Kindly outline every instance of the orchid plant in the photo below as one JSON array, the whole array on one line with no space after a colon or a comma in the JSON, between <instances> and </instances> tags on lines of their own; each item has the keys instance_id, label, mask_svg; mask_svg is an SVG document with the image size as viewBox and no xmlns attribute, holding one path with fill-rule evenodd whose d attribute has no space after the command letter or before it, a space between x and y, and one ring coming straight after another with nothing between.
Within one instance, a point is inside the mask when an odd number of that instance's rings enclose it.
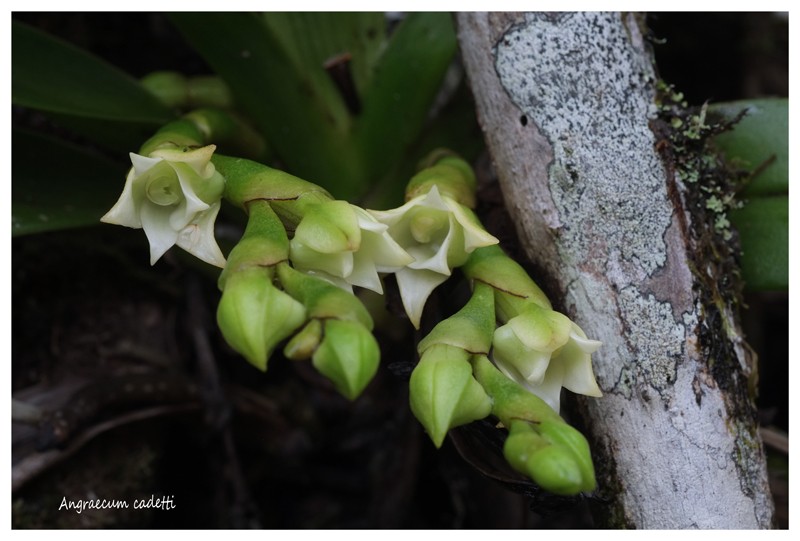
<instances>
[{"instance_id":1,"label":"orchid plant","mask_svg":"<svg viewBox=\"0 0 800 541\"><path fill-rule=\"evenodd\" d=\"M381 296L396 285L407 321L424 336L418 344L419 361L409 381L410 408L438 448L452 428L493 415L509 433L504 452L510 465L552 493L570 494L594 490L595 479L587 441L559 415L561 388L592 397L602 396L592 371L591 354L601 346L565 315L557 312L529 275L501 250L498 239L485 229L476 213L476 178L468 159L470 147L451 134L447 138L460 153L438 149L427 141L421 157L402 153L419 134L455 47L450 20L435 14L409 17L381 46L386 48L379 67L369 54L352 64L354 83L363 97L363 111L356 112L345 91L313 71L303 82L316 85L311 108L291 91L292 86L267 81L269 69L284 73L291 84L301 80L290 73L301 53L268 23L256 25L249 15L218 15L218 24L234 21L243 34L266 32L271 54L256 48L252 55L262 71L249 65L246 78L233 66L250 60L219 53L204 34L204 15L182 14L173 19L222 77L194 79L171 72L147 75L135 96L153 110L160 129L129 155L131 165L118 200L99 220L145 231L154 265L175 245L220 271L217 324L228 345L256 368L266 371L273 356L308 362L346 399L357 400L379 369L381 348L373 332L376 320L361 298L364 289ZM472 295L460 311L430 327L423 324L429 298L445 281L465 279ZM225 255L214 232L222 207L238 209L247 226ZM14 27L21 43L46 51L54 45L28 28ZM361 14L350 20L360 31L374 27L375 17ZM418 82L414 75L410 55L426 66ZM388 87L387 74L403 73L401 87ZM307 121L317 108L325 110L324 120ZM433 36L424 47L417 44L420 35ZM233 94L246 114L234 111ZM382 178L383 186L373 190L373 180ZM257 105L272 100L274 108ZM392 134L384 126L398 126Z\"/></svg>"}]
</instances>

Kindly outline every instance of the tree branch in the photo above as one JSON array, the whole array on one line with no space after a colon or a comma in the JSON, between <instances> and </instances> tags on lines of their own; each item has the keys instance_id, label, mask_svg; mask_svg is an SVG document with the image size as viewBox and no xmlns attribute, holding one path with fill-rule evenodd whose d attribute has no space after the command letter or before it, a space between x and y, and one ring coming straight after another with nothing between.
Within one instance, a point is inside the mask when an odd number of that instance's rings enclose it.
<instances>
[{"instance_id":1,"label":"tree branch","mask_svg":"<svg viewBox=\"0 0 800 541\"><path fill-rule=\"evenodd\" d=\"M508 206L527 256L546 272L570 316L592 337L605 342L594 358L597 379L605 395L602 399L582 399L579 403L593 448L608 525L641 528L764 528L772 525L773 506L767 483L765 460L749 389L753 369L732 307L721 302L709 307L697 258L696 218L686 209L686 189L655 149L657 138L650 126L656 115L654 69L635 16L615 13L509 14L463 13L458 16L459 40L481 123Z\"/></svg>"}]
</instances>

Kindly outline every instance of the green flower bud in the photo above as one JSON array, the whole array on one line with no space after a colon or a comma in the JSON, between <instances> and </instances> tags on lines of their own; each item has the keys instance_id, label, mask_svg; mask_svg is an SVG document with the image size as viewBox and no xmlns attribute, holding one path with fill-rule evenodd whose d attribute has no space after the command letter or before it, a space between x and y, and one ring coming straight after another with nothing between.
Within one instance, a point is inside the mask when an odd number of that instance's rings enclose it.
<instances>
[{"instance_id":1,"label":"green flower bud","mask_svg":"<svg viewBox=\"0 0 800 541\"><path fill-rule=\"evenodd\" d=\"M537 432L546 440L566 453L568 452L572 458L580 473L581 484L580 491L592 491L596 485L595 474L589 445L585 437L575 428L563 422L551 421L544 421L536 427Z\"/></svg>"},{"instance_id":2,"label":"green flower bud","mask_svg":"<svg viewBox=\"0 0 800 541\"><path fill-rule=\"evenodd\" d=\"M324 338L312 356L312 364L318 371L332 381L337 390L348 399L353 400L358 397L376 373L380 357L380 350L376 340L369 330L358 322L332 319L324 320Z\"/></svg>"},{"instance_id":3,"label":"green flower bud","mask_svg":"<svg viewBox=\"0 0 800 541\"><path fill-rule=\"evenodd\" d=\"M492 339L495 323L494 313L493 292L489 286L481 283L476 283L471 297L467 304L457 313L438 323L432 330L418 345L418 353L423 354L426 349L437 344L445 344L457 347L473 354L479 353L488 354Z\"/></svg>"},{"instance_id":4,"label":"green flower bud","mask_svg":"<svg viewBox=\"0 0 800 541\"><path fill-rule=\"evenodd\" d=\"M193 77L188 79L180 73L171 71L158 71L149 74L142 78L141 83L147 90L168 107L173 108L213 107L226 108L232 107L233 101L230 91L226 83L218 77L208 76Z\"/></svg>"},{"instance_id":5,"label":"green flower bud","mask_svg":"<svg viewBox=\"0 0 800 541\"><path fill-rule=\"evenodd\" d=\"M523 420L513 420L509 431L509 435L504 445L504 455L509 464L518 471L527 475L544 489L559 495L573 495L583 491L592 491L596 484L587 441L577 430L561 421L546 421L540 424L533 424Z\"/></svg>"},{"instance_id":6,"label":"green flower bud","mask_svg":"<svg viewBox=\"0 0 800 541\"><path fill-rule=\"evenodd\" d=\"M448 155L439 151L434 151L431 159L427 160L426 167L414 176L409 182L406 189L406 202L428 193L435 185L442 196L448 197L469 208L475 208L475 198L476 180L471 165L456 155Z\"/></svg>"},{"instance_id":7,"label":"green flower bud","mask_svg":"<svg viewBox=\"0 0 800 541\"><path fill-rule=\"evenodd\" d=\"M174 108L182 106L185 104L187 97L187 80L183 75L177 72L169 71L158 71L149 74L142 78L141 83L145 88L167 107Z\"/></svg>"},{"instance_id":8,"label":"green flower bud","mask_svg":"<svg viewBox=\"0 0 800 541\"><path fill-rule=\"evenodd\" d=\"M255 266L262 267L272 267L288 259L289 243L286 232L280 220L266 201L257 200L249 203L247 207L249 215L246 229L242 237L234 248L230 251L227 264L220 276L218 281L220 289L224 289L228 276L235 274L242 269Z\"/></svg>"},{"instance_id":9,"label":"green flower bud","mask_svg":"<svg viewBox=\"0 0 800 541\"><path fill-rule=\"evenodd\" d=\"M284 349L284 355L288 358L294 360L305 360L311 358L322 340L322 323L317 319L313 319L287 343Z\"/></svg>"},{"instance_id":10,"label":"green flower bud","mask_svg":"<svg viewBox=\"0 0 800 541\"><path fill-rule=\"evenodd\" d=\"M413 413L427 431L437 448L441 446L449 429L486 417L491 412L492 406L491 401L481 386L472 376L472 368L469 362L470 354L462 349L444 344L436 344L427 348L411 376L410 383L410 405Z\"/></svg>"},{"instance_id":11,"label":"green flower bud","mask_svg":"<svg viewBox=\"0 0 800 541\"><path fill-rule=\"evenodd\" d=\"M584 490L584 484L579 467L572 456L556 446L547 446L532 453L527 462L527 473L531 479L544 489L557 495L575 495Z\"/></svg>"},{"instance_id":12,"label":"green flower bud","mask_svg":"<svg viewBox=\"0 0 800 541\"><path fill-rule=\"evenodd\" d=\"M273 268L250 267L228 276L218 308L217 321L223 335L230 346L245 357L250 363L263 371L267 369L267 362L277 344L291 335L306 319L306 312L304 306L273 285L272 280L274 272Z\"/></svg>"},{"instance_id":13,"label":"green flower bud","mask_svg":"<svg viewBox=\"0 0 800 541\"><path fill-rule=\"evenodd\" d=\"M503 449L506 460L518 471L527 475L548 491L564 495L593 490L596 482L588 443L580 432L567 424L545 401L525 390L521 386L502 374L485 356L474 356L472 360L474 375L492 399L492 413L511 431Z\"/></svg>"},{"instance_id":14,"label":"green flower bud","mask_svg":"<svg viewBox=\"0 0 800 541\"><path fill-rule=\"evenodd\" d=\"M504 444L503 451L506 461L517 471L528 476L528 459L536 451L549 445L546 440L536 433L531 423L524 420L513 420L509 428L509 434Z\"/></svg>"}]
</instances>

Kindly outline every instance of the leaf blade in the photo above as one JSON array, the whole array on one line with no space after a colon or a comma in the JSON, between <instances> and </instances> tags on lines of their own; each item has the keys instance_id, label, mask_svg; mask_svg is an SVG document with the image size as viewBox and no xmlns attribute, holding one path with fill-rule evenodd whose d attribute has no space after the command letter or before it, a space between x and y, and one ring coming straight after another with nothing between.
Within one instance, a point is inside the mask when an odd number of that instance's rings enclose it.
<instances>
[{"instance_id":1,"label":"leaf blade","mask_svg":"<svg viewBox=\"0 0 800 541\"><path fill-rule=\"evenodd\" d=\"M746 196L778 195L788 193L788 166L789 160L788 137L788 99L771 99L747 100L715 104L709 108L729 119L735 118L741 111L746 110L746 114L731 130L715 137L715 142L729 160L733 160L750 171L754 171L771 159L775 160L765 167L741 193Z\"/></svg>"},{"instance_id":2,"label":"leaf blade","mask_svg":"<svg viewBox=\"0 0 800 541\"><path fill-rule=\"evenodd\" d=\"M122 190L126 166L116 163L76 146L31 132L14 130L12 134L12 236L17 236L99 224L99 219L114 203Z\"/></svg>"},{"instance_id":3,"label":"leaf blade","mask_svg":"<svg viewBox=\"0 0 800 541\"><path fill-rule=\"evenodd\" d=\"M12 21L12 100L14 104L49 112L89 118L131 122L143 122L159 125L171 119L171 113L136 81L123 72L84 51L17 21Z\"/></svg>"}]
</instances>

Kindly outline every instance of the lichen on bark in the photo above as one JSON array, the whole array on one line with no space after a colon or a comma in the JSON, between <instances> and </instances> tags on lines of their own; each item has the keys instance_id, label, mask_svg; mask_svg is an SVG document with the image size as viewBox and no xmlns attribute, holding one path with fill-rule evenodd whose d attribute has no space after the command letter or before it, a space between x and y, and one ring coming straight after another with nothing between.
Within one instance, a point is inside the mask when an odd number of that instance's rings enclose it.
<instances>
[{"instance_id":1,"label":"lichen on bark","mask_svg":"<svg viewBox=\"0 0 800 541\"><path fill-rule=\"evenodd\" d=\"M747 363L737 342L735 313L721 296L716 299L724 326L710 325L705 283L697 278L698 269L706 273L705 258L698 259L695 240L697 216L686 210L686 186L676 179L674 165L658 152L663 137L652 129L658 123L657 80L637 16L611 13L565 13L557 14L459 14L459 37L479 116L509 209L518 226L519 238L529 259L545 271L561 297L559 304L591 335L605 342L593 359L604 398L579 400L597 460L601 496L612 525L642 528L753 528L770 526L771 509L760 447L734 434L756 434L740 374ZM723 389L710 362L706 329L734 355L720 358L732 374L722 377L736 388L733 392Z\"/></svg>"}]
</instances>

